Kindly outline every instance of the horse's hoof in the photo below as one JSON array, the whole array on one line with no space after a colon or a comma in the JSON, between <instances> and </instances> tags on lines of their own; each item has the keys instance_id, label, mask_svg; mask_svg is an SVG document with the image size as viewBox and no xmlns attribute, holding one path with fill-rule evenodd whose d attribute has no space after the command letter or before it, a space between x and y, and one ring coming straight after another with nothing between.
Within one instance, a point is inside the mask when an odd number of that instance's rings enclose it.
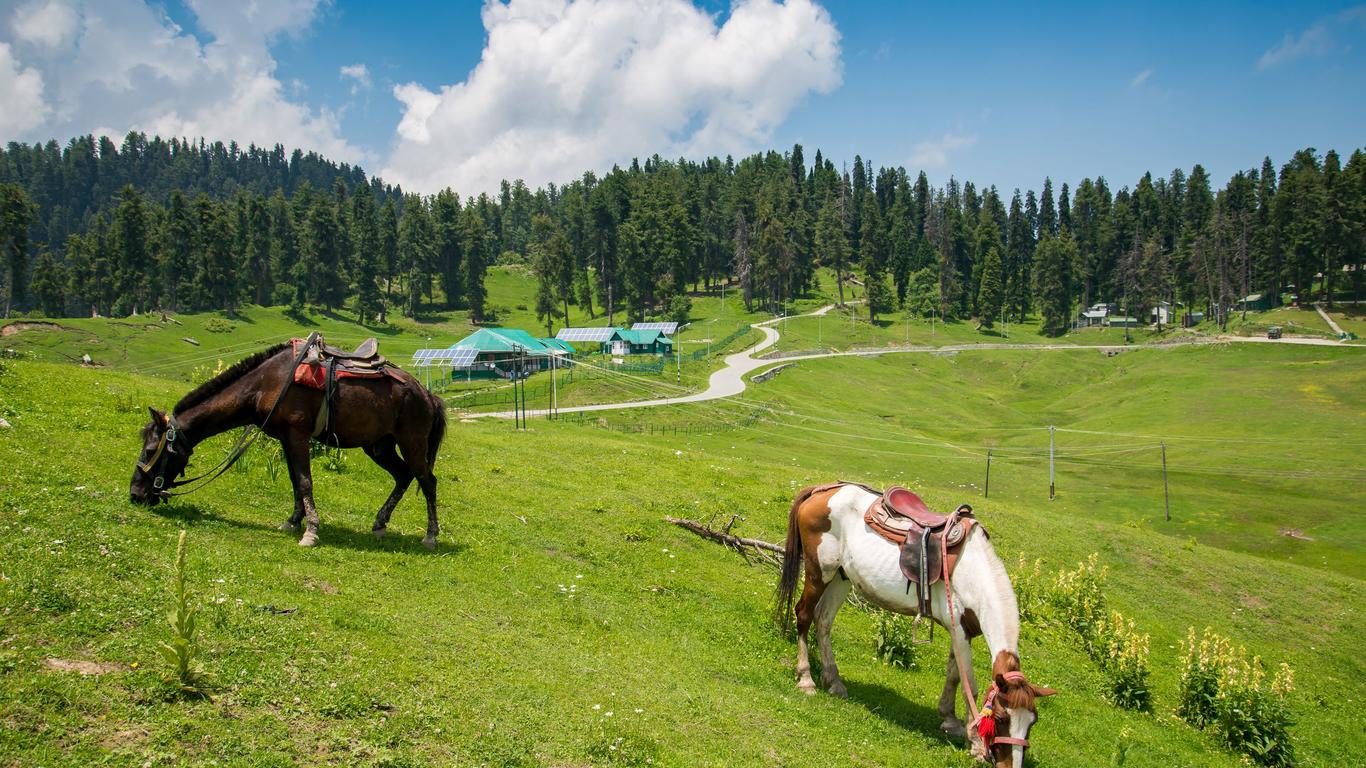
<instances>
[{"instance_id":1,"label":"horse's hoof","mask_svg":"<svg viewBox=\"0 0 1366 768\"><path fill-rule=\"evenodd\" d=\"M372 530L372 535L377 539L384 539L387 533L387 528L378 528Z\"/></svg>"},{"instance_id":2,"label":"horse's hoof","mask_svg":"<svg viewBox=\"0 0 1366 768\"><path fill-rule=\"evenodd\" d=\"M296 532L301 528L298 524L287 521L278 526L278 530L286 532Z\"/></svg>"},{"instance_id":3,"label":"horse's hoof","mask_svg":"<svg viewBox=\"0 0 1366 768\"><path fill-rule=\"evenodd\" d=\"M436 538L433 536L428 536L423 539L422 545L429 551L434 551L436 548Z\"/></svg>"},{"instance_id":4,"label":"horse's hoof","mask_svg":"<svg viewBox=\"0 0 1366 768\"><path fill-rule=\"evenodd\" d=\"M843 699L848 699L848 692L846 687L841 680L837 680L828 687L828 691L831 695Z\"/></svg>"},{"instance_id":5,"label":"horse's hoof","mask_svg":"<svg viewBox=\"0 0 1366 768\"><path fill-rule=\"evenodd\" d=\"M941 731L952 737L963 738L967 736L965 726L962 721L955 718L943 720L940 726Z\"/></svg>"},{"instance_id":6,"label":"horse's hoof","mask_svg":"<svg viewBox=\"0 0 1366 768\"><path fill-rule=\"evenodd\" d=\"M809 696L814 696L817 692L817 688L814 682L807 681L798 683L798 690Z\"/></svg>"},{"instance_id":7,"label":"horse's hoof","mask_svg":"<svg viewBox=\"0 0 1366 768\"><path fill-rule=\"evenodd\" d=\"M318 535L314 532L308 530L301 538L298 543L300 547L313 547L317 545L319 541Z\"/></svg>"}]
</instances>

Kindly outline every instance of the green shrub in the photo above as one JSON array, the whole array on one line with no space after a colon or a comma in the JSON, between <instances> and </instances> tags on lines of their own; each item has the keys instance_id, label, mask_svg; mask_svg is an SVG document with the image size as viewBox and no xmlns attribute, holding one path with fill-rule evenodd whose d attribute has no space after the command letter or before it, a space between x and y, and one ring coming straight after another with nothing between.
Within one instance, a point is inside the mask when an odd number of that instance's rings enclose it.
<instances>
[{"instance_id":1,"label":"green shrub","mask_svg":"<svg viewBox=\"0 0 1366 768\"><path fill-rule=\"evenodd\" d=\"M917 667L914 634L913 619L881 609L877 614L876 652L879 659L890 666L912 669Z\"/></svg>"},{"instance_id":2,"label":"green shrub","mask_svg":"<svg viewBox=\"0 0 1366 768\"><path fill-rule=\"evenodd\" d=\"M1050 594L1050 602L1065 623L1079 635L1089 655L1098 660L1102 658L1104 647L1102 636L1109 626L1108 606L1103 591L1107 569L1098 565L1098 555L1094 552L1073 571L1060 571Z\"/></svg>"},{"instance_id":3,"label":"green shrub","mask_svg":"<svg viewBox=\"0 0 1366 768\"><path fill-rule=\"evenodd\" d=\"M214 317L206 321L204 326L205 330L214 333L230 333L235 330L236 324L220 318Z\"/></svg>"},{"instance_id":4,"label":"green shrub","mask_svg":"<svg viewBox=\"0 0 1366 768\"><path fill-rule=\"evenodd\" d=\"M1293 689L1293 674L1288 664L1281 663L1276 673L1268 680L1260 656L1247 661L1245 649L1241 648L1231 655L1221 674L1215 708L1216 721L1220 737L1227 746L1245 755L1258 764L1279 768L1296 764L1289 733L1292 723L1286 703L1287 696Z\"/></svg>"},{"instance_id":5,"label":"green shrub","mask_svg":"<svg viewBox=\"0 0 1366 768\"><path fill-rule=\"evenodd\" d=\"M1277 768L1294 765L1295 760L1289 731L1292 724L1286 699L1293 689L1293 672L1287 664L1281 663L1270 679L1260 657L1249 658L1245 647L1234 648L1228 640L1207 628L1198 642L1193 627L1188 629L1179 693L1178 716L1198 728L1214 727L1219 739L1229 748L1243 754L1256 763Z\"/></svg>"},{"instance_id":6,"label":"green shrub","mask_svg":"<svg viewBox=\"0 0 1366 768\"><path fill-rule=\"evenodd\" d=\"M1215 720L1220 671L1229 652L1227 640L1214 633L1209 627L1205 629L1203 636L1197 644L1194 628L1190 626L1184 646L1184 655L1178 695L1178 716L1195 727L1203 728Z\"/></svg>"},{"instance_id":7,"label":"green shrub","mask_svg":"<svg viewBox=\"0 0 1366 768\"><path fill-rule=\"evenodd\" d=\"M1020 554L1012 581L1022 622L1036 623L1042 621L1044 612L1050 599L1050 588L1043 575L1041 559L1036 559L1031 567L1026 561L1022 553Z\"/></svg>"},{"instance_id":8,"label":"green shrub","mask_svg":"<svg viewBox=\"0 0 1366 768\"><path fill-rule=\"evenodd\" d=\"M1104 655L1100 660L1100 665L1105 673L1109 687L1109 699L1116 705L1127 709L1148 710L1151 705L1151 693L1148 683L1149 672L1147 664L1149 648L1149 638L1148 634L1139 635L1132 619L1127 620L1117 611L1111 611L1109 630L1103 635Z\"/></svg>"}]
</instances>

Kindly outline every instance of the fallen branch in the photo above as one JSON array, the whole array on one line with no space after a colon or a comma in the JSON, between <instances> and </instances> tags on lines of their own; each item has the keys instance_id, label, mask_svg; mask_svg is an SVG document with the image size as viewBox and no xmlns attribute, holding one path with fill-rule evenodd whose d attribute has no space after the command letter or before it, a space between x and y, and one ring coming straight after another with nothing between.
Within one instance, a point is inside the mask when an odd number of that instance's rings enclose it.
<instances>
[{"instance_id":1,"label":"fallen branch","mask_svg":"<svg viewBox=\"0 0 1366 768\"><path fill-rule=\"evenodd\" d=\"M736 516L732 517L723 530L717 530L691 520L666 516L667 521L684 528L702 537L724 545L733 549L748 560L749 550L760 557L766 562L776 565L778 561L767 553L783 554L784 548L780 545L756 539L733 535L728 532L736 521Z\"/></svg>"}]
</instances>

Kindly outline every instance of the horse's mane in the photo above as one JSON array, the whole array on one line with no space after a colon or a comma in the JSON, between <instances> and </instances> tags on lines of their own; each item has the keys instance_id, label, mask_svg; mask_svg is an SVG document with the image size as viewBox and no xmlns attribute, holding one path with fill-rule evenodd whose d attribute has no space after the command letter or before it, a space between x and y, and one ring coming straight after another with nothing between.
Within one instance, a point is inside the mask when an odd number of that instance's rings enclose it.
<instances>
[{"instance_id":1,"label":"horse's mane","mask_svg":"<svg viewBox=\"0 0 1366 768\"><path fill-rule=\"evenodd\" d=\"M173 414L178 415L184 411L201 403L220 392L243 375L253 370L266 360L292 345L288 342L284 342L252 355L236 363L185 395L174 407Z\"/></svg>"}]
</instances>

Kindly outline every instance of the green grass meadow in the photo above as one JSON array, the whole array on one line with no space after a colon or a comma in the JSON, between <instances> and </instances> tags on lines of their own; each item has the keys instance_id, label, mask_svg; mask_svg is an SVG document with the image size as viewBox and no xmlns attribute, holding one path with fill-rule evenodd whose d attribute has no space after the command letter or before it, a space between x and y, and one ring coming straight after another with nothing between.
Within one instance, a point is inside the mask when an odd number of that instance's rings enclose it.
<instances>
[{"instance_id":1,"label":"green grass meadow","mask_svg":"<svg viewBox=\"0 0 1366 768\"><path fill-rule=\"evenodd\" d=\"M391 358L469 326L457 313L372 330L316 313L303 328L275 309L250 309L218 333L204 316L134 328L109 320L60 320L69 330L28 330L5 339L21 356L0 363L0 517L0 766L62 765L671 766L972 766L965 749L936 731L947 644L942 630L906 670L876 659L876 618L852 606L841 611L833 643L851 697L803 696L794 685L795 645L769 621L776 572L664 522L665 515L737 523L740 534L779 542L797 488L840 478L914 487L937 509L971 502L1007 565L1040 559L1051 574L1096 552L1108 570L1107 599L1151 635L1152 713L1121 711L1105 701L1103 677L1072 635L1053 625L1025 623L1020 650L1029 678L1061 692L1042 702L1027 764L1040 767L1109 765L1118 741L1129 746L1124 766L1240 766L1240 758L1175 717L1180 648L1188 627L1212 627L1267 660L1294 666L1294 746L1302 766L1357 765L1366 642L1361 635L1366 495L1366 353L1352 348L1217 344L1120 352L1007 350L872 355L801 361L733 400L513 424L454 415L437 465L442 534L435 554L419 546L426 519L415 487L394 514L387 540L368 535L390 478L357 450L313 466L323 546L303 550L276 527L292 509L288 479L265 442L209 489L153 510L128 504L127 487L147 406L174 404L198 371L314 326L336 342L380 334ZM181 699L161 679L176 537L188 530L188 567L211 698ZM657 397L700 386L720 355L669 375L600 375L569 386L564 403ZM788 320L780 350L843 344L895 344L906 329L855 322L849 339L827 338L849 318ZM733 295L695 298L694 341L719 337L754 318ZM496 270L489 294L509 326L535 327L519 315L526 291L512 270ZM223 435L198 449L195 465L210 467L231 445ZM972 327L939 328L912 343L954 343ZM1056 500L1048 500L1048 425L1055 439ZM1160 446L1166 444L1172 520L1165 520ZM87 345L104 368L81 368L65 358ZM103 665L90 675L59 668L76 660ZM990 497L983 498L987 449L992 451Z\"/></svg>"}]
</instances>

